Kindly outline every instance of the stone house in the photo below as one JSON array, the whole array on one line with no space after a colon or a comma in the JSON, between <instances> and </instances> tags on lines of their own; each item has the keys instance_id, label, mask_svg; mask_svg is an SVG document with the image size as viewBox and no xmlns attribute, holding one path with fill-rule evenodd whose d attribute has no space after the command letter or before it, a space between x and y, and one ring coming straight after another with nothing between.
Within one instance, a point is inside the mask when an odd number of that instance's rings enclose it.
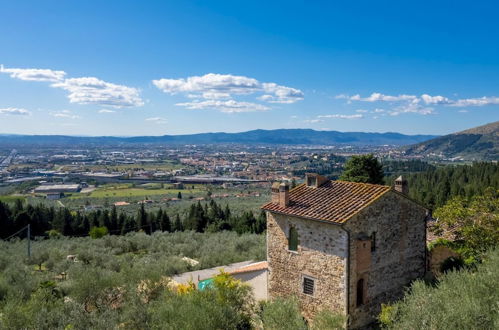
<instances>
[{"instance_id":1,"label":"stone house","mask_svg":"<svg viewBox=\"0 0 499 330\"><path fill-rule=\"evenodd\" d=\"M307 174L305 183L290 190L287 184L273 184L271 202L261 207L267 211L267 236L268 292L269 298L293 295L298 297L304 318L311 319L319 310L328 309L348 314L348 328L360 328L374 322L381 309L380 305L402 297L405 287L425 274L426 254L425 242L427 209L407 197L408 189L406 180L399 176L394 187L341 181L332 181L316 174Z\"/></svg>"}]
</instances>

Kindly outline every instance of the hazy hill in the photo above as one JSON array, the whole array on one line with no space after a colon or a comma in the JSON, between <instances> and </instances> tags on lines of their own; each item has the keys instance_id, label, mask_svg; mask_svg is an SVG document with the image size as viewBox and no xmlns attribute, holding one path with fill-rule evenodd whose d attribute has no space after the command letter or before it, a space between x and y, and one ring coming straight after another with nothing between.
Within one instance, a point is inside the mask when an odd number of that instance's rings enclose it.
<instances>
[{"instance_id":1,"label":"hazy hill","mask_svg":"<svg viewBox=\"0 0 499 330\"><path fill-rule=\"evenodd\" d=\"M436 136L430 135L407 135L389 132L385 133L348 132L328 131L317 131L310 129L279 129L275 130L255 130L237 133L207 133L184 135L147 136L129 137L87 137L52 135L0 135L0 144L83 144L107 144L140 143L187 144L209 144L224 143L247 144L291 144L296 145L300 144L309 145L351 144L360 145L403 145L412 144L428 140Z\"/></svg>"},{"instance_id":2,"label":"hazy hill","mask_svg":"<svg viewBox=\"0 0 499 330\"><path fill-rule=\"evenodd\" d=\"M461 157L470 160L499 160L499 121L488 124L463 131L439 137L410 146L406 148L406 154L413 155L428 155L433 154L442 155L446 157Z\"/></svg>"}]
</instances>

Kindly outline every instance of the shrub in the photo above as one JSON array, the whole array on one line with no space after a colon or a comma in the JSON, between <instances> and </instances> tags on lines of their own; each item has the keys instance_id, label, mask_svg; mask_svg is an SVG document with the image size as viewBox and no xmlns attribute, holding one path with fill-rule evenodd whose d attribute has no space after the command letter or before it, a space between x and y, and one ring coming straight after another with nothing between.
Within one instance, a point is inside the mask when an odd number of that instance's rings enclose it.
<instances>
[{"instance_id":1,"label":"shrub","mask_svg":"<svg viewBox=\"0 0 499 330\"><path fill-rule=\"evenodd\" d=\"M440 270L443 274L444 273L451 271L455 271L459 270L464 267L465 264L463 259L459 257L449 257L442 262L440 266Z\"/></svg>"},{"instance_id":2,"label":"shrub","mask_svg":"<svg viewBox=\"0 0 499 330\"><path fill-rule=\"evenodd\" d=\"M345 329L347 318L345 315L335 312L328 310L321 310L314 318L312 324L312 330L322 330L326 329L331 330L336 330Z\"/></svg>"},{"instance_id":3,"label":"shrub","mask_svg":"<svg viewBox=\"0 0 499 330\"><path fill-rule=\"evenodd\" d=\"M90 229L89 236L94 239L102 238L108 234L108 229L104 226L100 227L93 227Z\"/></svg>"},{"instance_id":4,"label":"shrub","mask_svg":"<svg viewBox=\"0 0 499 330\"><path fill-rule=\"evenodd\" d=\"M477 265L476 272L472 269L465 269L444 274L435 287L427 285L421 281L415 282L403 300L383 310L379 318L382 324L390 329L496 329L499 324L499 312L497 301L499 294L499 287L497 283L497 275L499 271L499 250L495 250L484 255L484 262Z\"/></svg>"},{"instance_id":5,"label":"shrub","mask_svg":"<svg viewBox=\"0 0 499 330\"><path fill-rule=\"evenodd\" d=\"M307 329L307 325L300 312L297 298L278 298L272 301L262 303L261 317L264 329L273 330L303 330Z\"/></svg>"}]
</instances>

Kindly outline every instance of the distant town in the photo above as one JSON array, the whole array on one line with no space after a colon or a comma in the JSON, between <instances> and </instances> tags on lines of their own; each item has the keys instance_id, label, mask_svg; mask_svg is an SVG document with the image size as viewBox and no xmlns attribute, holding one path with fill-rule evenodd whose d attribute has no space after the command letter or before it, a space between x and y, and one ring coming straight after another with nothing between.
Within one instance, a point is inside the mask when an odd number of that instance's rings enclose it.
<instances>
[{"instance_id":1,"label":"distant town","mask_svg":"<svg viewBox=\"0 0 499 330\"><path fill-rule=\"evenodd\" d=\"M317 171L322 173L333 174L341 169L347 156L372 153L381 159L390 160L411 160L424 158L420 156L406 156L398 146L353 146L347 145L329 146L254 146L233 145L201 145L165 146L151 145L144 148L135 146L84 146L77 148L62 146L57 148L21 147L12 150L0 149L0 185L5 185L40 180L46 181L83 182L88 181L134 183L160 182L165 183L232 184L237 184L299 179L308 171ZM441 161L460 161L461 159L441 157ZM34 192L43 192L42 188Z\"/></svg>"}]
</instances>

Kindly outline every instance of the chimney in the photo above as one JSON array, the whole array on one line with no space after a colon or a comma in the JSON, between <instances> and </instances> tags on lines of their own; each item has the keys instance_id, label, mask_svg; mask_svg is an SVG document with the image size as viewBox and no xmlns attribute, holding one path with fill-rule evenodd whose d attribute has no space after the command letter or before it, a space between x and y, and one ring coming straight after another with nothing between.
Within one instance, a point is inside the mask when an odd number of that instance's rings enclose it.
<instances>
[{"instance_id":1,"label":"chimney","mask_svg":"<svg viewBox=\"0 0 499 330\"><path fill-rule=\"evenodd\" d=\"M280 207L287 207L289 204L289 185L286 183L281 183L279 186L279 203Z\"/></svg>"},{"instance_id":2,"label":"chimney","mask_svg":"<svg viewBox=\"0 0 499 330\"><path fill-rule=\"evenodd\" d=\"M274 204L279 204L279 199L280 201L279 194L279 189L280 183L278 182L276 182L272 184L271 193L271 202Z\"/></svg>"},{"instance_id":3,"label":"chimney","mask_svg":"<svg viewBox=\"0 0 499 330\"><path fill-rule=\"evenodd\" d=\"M394 188L396 191L405 195L408 195L409 191L408 183L406 179L401 176L399 176L395 181L395 186Z\"/></svg>"}]
</instances>

